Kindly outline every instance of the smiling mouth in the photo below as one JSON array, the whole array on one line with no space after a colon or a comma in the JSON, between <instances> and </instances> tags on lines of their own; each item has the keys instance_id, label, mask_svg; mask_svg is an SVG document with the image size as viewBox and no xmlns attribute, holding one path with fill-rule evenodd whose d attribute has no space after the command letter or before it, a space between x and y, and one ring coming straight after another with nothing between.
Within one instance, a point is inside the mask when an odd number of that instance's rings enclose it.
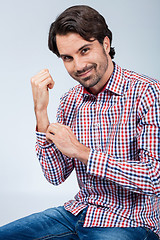
<instances>
[{"instance_id":1,"label":"smiling mouth","mask_svg":"<svg viewBox=\"0 0 160 240\"><path fill-rule=\"evenodd\" d=\"M94 66L91 67L85 71L81 72L82 73L78 73L77 72L76 77L84 77L88 76L91 71L93 70Z\"/></svg>"}]
</instances>

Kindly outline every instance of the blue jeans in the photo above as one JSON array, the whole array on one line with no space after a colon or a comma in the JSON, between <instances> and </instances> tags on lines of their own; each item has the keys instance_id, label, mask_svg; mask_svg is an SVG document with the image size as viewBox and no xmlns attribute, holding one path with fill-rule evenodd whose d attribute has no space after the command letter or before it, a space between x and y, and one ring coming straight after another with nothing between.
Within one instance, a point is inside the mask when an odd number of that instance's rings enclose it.
<instances>
[{"instance_id":1,"label":"blue jeans","mask_svg":"<svg viewBox=\"0 0 160 240\"><path fill-rule=\"evenodd\" d=\"M158 236L150 230L146 228L139 227L135 228L106 228L94 227L90 228L83 227L83 225L87 209L85 209L80 213L76 217L62 207L58 207L56 208L52 208L42 212L35 214L29 216L16 221L6 225L0 228L0 240L24 240L28 239L37 240L50 240L54 239L73 240L159 240Z\"/></svg>"}]
</instances>

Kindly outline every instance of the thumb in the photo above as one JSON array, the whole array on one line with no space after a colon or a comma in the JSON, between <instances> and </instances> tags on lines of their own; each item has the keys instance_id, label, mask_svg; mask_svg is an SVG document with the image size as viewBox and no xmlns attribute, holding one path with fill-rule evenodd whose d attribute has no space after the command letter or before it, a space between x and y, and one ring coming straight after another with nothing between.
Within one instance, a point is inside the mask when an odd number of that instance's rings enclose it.
<instances>
[{"instance_id":1,"label":"thumb","mask_svg":"<svg viewBox=\"0 0 160 240\"><path fill-rule=\"evenodd\" d=\"M48 88L51 89L54 87L55 82L52 80L52 82L48 84Z\"/></svg>"}]
</instances>

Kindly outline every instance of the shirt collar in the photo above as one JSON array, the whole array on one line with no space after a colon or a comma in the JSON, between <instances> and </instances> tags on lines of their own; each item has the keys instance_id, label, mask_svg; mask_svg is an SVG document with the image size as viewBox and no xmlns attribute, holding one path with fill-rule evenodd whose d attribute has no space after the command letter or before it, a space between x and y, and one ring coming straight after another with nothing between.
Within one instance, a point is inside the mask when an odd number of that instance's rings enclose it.
<instances>
[{"instance_id":1,"label":"shirt collar","mask_svg":"<svg viewBox=\"0 0 160 240\"><path fill-rule=\"evenodd\" d=\"M110 78L105 85L101 92L108 90L115 93L115 94L122 95L123 95L124 89L124 85L123 72L122 68L115 63L113 61L114 65L114 69L112 74ZM83 88L83 94L92 95L92 94L88 92L86 88Z\"/></svg>"},{"instance_id":2,"label":"shirt collar","mask_svg":"<svg viewBox=\"0 0 160 240\"><path fill-rule=\"evenodd\" d=\"M106 89L119 95L123 95L124 91L124 84L125 84L123 75L123 71L121 67L114 63L114 69L112 74L106 85Z\"/></svg>"}]
</instances>

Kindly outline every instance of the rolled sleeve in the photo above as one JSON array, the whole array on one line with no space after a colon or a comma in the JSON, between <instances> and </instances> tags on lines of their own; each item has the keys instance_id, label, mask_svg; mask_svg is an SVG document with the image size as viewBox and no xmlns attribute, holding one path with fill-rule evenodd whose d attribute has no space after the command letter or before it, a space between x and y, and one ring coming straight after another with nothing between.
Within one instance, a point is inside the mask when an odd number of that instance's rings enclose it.
<instances>
[{"instance_id":1,"label":"rolled sleeve","mask_svg":"<svg viewBox=\"0 0 160 240\"><path fill-rule=\"evenodd\" d=\"M36 131L36 143L39 147L43 148L47 148L53 145L53 143L51 143L47 142L46 138L46 134L41 132Z\"/></svg>"}]
</instances>

